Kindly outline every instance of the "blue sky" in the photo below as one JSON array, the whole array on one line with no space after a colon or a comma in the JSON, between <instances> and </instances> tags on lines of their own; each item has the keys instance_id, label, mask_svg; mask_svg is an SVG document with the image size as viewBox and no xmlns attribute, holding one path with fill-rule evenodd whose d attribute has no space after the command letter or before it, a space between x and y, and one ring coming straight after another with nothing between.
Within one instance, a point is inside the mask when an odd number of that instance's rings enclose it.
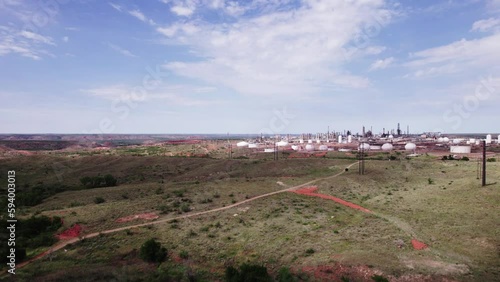
<instances>
[{"instance_id":1,"label":"blue sky","mask_svg":"<svg viewBox=\"0 0 500 282\"><path fill-rule=\"evenodd\" d=\"M404 130L408 124L411 132L436 131L447 132L499 132L500 78L500 0L421 1L347 0L272 0L238 1L221 0L79 1L59 0L39 1L0 0L0 133L284 133L325 132L329 126L330 130L360 132L363 125L377 132L396 128L398 121Z\"/></svg>"}]
</instances>

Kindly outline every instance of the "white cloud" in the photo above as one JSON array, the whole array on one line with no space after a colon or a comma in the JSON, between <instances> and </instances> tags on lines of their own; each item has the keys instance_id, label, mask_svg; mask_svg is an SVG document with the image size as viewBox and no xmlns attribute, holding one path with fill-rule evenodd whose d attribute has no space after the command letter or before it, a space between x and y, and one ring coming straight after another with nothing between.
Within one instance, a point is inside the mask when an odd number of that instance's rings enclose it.
<instances>
[{"instance_id":1,"label":"white cloud","mask_svg":"<svg viewBox=\"0 0 500 282\"><path fill-rule=\"evenodd\" d=\"M139 97L132 92L134 88L123 84L119 84L117 85L113 85L89 89L80 89L81 92L91 96L111 101L118 101L116 100L127 101L151 102L160 103L165 102L169 105L184 106L198 106L218 104L224 103L222 101L206 98L197 97L201 94L213 93L218 89L211 87L202 87L187 85L173 85L166 87L164 87L147 92Z\"/></svg>"},{"instance_id":2,"label":"white cloud","mask_svg":"<svg viewBox=\"0 0 500 282\"><path fill-rule=\"evenodd\" d=\"M133 54L129 51L118 46L110 43L107 43L108 47L109 47L114 50L123 55L129 57L137 57L137 56Z\"/></svg>"},{"instance_id":3,"label":"white cloud","mask_svg":"<svg viewBox=\"0 0 500 282\"><path fill-rule=\"evenodd\" d=\"M155 22L151 19L147 18L140 10L131 10L133 11L128 11L129 14L142 21L151 25L155 25Z\"/></svg>"},{"instance_id":4,"label":"white cloud","mask_svg":"<svg viewBox=\"0 0 500 282\"><path fill-rule=\"evenodd\" d=\"M62 39L63 42L68 42L69 41L69 37L68 36L64 36Z\"/></svg>"},{"instance_id":5,"label":"white cloud","mask_svg":"<svg viewBox=\"0 0 500 282\"><path fill-rule=\"evenodd\" d=\"M44 56L54 56L44 49L47 45L56 45L51 37L45 36L30 31L22 30L24 31L19 31L14 28L5 26L0 26L0 32L2 36L0 38L0 57L9 54L18 54L22 56L36 60L40 60Z\"/></svg>"},{"instance_id":6,"label":"white cloud","mask_svg":"<svg viewBox=\"0 0 500 282\"><path fill-rule=\"evenodd\" d=\"M32 40L36 42L38 42L51 45L55 45L55 44L51 38L47 36L43 36L39 34L29 31L24 30L20 32L20 34L21 36Z\"/></svg>"},{"instance_id":7,"label":"white cloud","mask_svg":"<svg viewBox=\"0 0 500 282\"><path fill-rule=\"evenodd\" d=\"M484 32L494 30L498 30L500 27L500 19L498 18L488 18L490 19L485 19L474 22L471 31L477 31Z\"/></svg>"},{"instance_id":8,"label":"white cloud","mask_svg":"<svg viewBox=\"0 0 500 282\"><path fill-rule=\"evenodd\" d=\"M378 60L373 63L370 67L370 71L371 70L385 69L386 68L393 63L394 59L393 57L389 57L389 58Z\"/></svg>"},{"instance_id":9,"label":"white cloud","mask_svg":"<svg viewBox=\"0 0 500 282\"><path fill-rule=\"evenodd\" d=\"M446 45L431 48L410 54L410 61L404 65L415 70L413 73L407 74L406 77L416 77L437 76L445 74L462 73L468 72L477 74L478 72L491 71L500 64L500 55L497 50L500 50L500 33L494 33L494 34L471 40L462 39ZM478 21L474 23L472 30L477 30L484 31L492 28L496 24L495 20L487 19L489 20Z\"/></svg>"},{"instance_id":10,"label":"white cloud","mask_svg":"<svg viewBox=\"0 0 500 282\"><path fill-rule=\"evenodd\" d=\"M120 12L124 11L123 10L121 6L117 4L113 3L110 3L108 4L116 10Z\"/></svg>"},{"instance_id":11,"label":"white cloud","mask_svg":"<svg viewBox=\"0 0 500 282\"><path fill-rule=\"evenodd\" d=\"M305 1L302 7L295 9L281 9L256 16L241 18L218 24L199 24L199 21L185 21L156 29L168 38L170 42L187 45L191 52L199 56L201 60L197 62L171 62L164 67L179 75L203 80L210 83L225 85L241 93L256 95L293 95L300 96L307 93L316 92L324 87L366 87L370 84L368 79L350 74L342 66L351 59L345 57L345 49L352 44L351 48L359 50L359 57L371 53L376 54L383 51L385 47L371 46L369 38L364 45L356 45L353 41L368 28L379 30L391 21L392 13L386 9L382 0L361 0L350 3L329 1ZM271 2L258 1L253 4L260 3L263 8ZM213 5L221 8L222 2ZM225 7L231 4L224 3Z\"/></svg>"},{"instance_id":12,"label":"white cloud","mask_svg":"<svg viewBox=\"0 0 500 282\"><path fill-rule=\"evenodd\" d=\"M194 9L190 7L182 6L173 6L170 10L179 16L190 16L194 13Z\"/></svg>"}]
</instances>

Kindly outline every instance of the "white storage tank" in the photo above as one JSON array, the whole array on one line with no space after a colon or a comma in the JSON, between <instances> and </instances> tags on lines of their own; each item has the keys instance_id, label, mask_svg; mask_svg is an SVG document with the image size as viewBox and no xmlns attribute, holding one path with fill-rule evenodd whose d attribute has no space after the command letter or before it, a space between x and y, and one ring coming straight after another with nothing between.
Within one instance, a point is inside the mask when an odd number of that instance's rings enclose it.
<instances>
[{"instance_id":1,"label":"white storage tank","mask_svg":"<svg viewBox=\"0 0 500 282\"><path fill-rule=\"evenodd\" d=\"M440 143L444 142L444 139L441 137L440 136L437 140L438 143Z\"/></svg>"},{"instance_id":2,"label":"white storage tank","mask_svg":"<svg viewBox=\"0 0 500 282\"><path fill-rule=\"evenodd\" d=\"M450 139L448 137L444 137L443 140L444 143L449 143Z\"/></svg>"},{"instance_id":3,"label":"white storage tank","mask_svg":"<svg viewBox=\"0 0 500 282\"><path fill-rule=\"evenodd\" d=\"M249 145L248 143L248 148L258 148L259 147L258 144L250 143Z\"/></svg>"},{"instance_id":4,"label":"white storage tank","mask_svg":"<svg viewBox=\"0 0 500 282\"><path fill-rule=\"evenodd\" d=\"M319 148L320 151L327 151L328 150L328 146L326 145L320 145Z\"/></svg>"},{"instance_id":5,"label":"white storage tank","mask_svg":"<svg viewBox=\"0 0 500 282\"><path fill-rule=\"evenodd\" d=\"M299 146L295 145L292 145L291 148L296 151L299 150Z\"/></svg>"},{"instance_id":6,"label":"white storage tank","mask_svg":"<svg viewBox=\"0 0 500 282\"><path fill-rule=\"evenodd\" d=\"M321 142L318 138L316 141L317 144L320 144Z\"/></svg>"},{"instance_id":7,"label":"white storage tank","mask_svg":"<svg viewBox=\"0 0 500 282\"><path fill-rule=\"evenodd\" d=\"M303 144L304 142L303 138L302 140L301 138L299 141L300 144Z\"/></svg>"},{"instance_id":8,"label":"white storage tank","mask_svg":"<svg viewBox=\"0 0 500 282\"><path fill-rule=\"evenodd\" d=\"M288 142L286 141L280 141L275 144L279 147L283 147L288 145Z\"/></svg>"},{"instance_id":9,"label":"white storage tank","mask_svg":"<svg viewBox=\"0 0 500 282\"><path fill-rule=\"evenodd\" d=\"M450 153L463 154L470 154L471 152L471 146L450 146Z\"/></svg>"},{"instance_id":10,"label":"white storage tank","mask_svg":"<svg viewBox=\"0 0 500 282\"><path fill-rule=\"evenodd\" d=\"M308 140L308 144L312 144L314 142L312 140Z\"/></svg>"},{"instance_id":11,"label":"white storage tank","mask_svg":"<svg viewBox=\"0 0 500 282\"><path fill-rule=\"evenodd\" d=\"M250 144L248 142L242 141L243 142L239 142L235 145L237 145L237 147L246 147Z\"/></svg>"},{"instance_id":12,"label":"white storage tank","mask_svg":"<svg viewBox=\"0 0 500 282\"><path fill-rule=\"evenodd\" d=\"M384 151L391 151L393 149L393 145L389 143L386 143L382 145L381 149Z\"/></svg>"},{"instance_id":13,"label":"white storage tank","mask_svg":"<svg viewBox=\"0 0 500 282\"><path fill-rule=\"evenodd\" d=\"M412 143L407 143L405 146L405 150L410 151L415 150L416 148L416 144Z\"/></svg>"},{"instance_id":14,"label":"white storage tank","mask_svg":"<svg viewBox=\"0 0 500 282\"><path fill-rule=\"evenodd\" d=\"M307 151L314 151L314 145L308 144L307 144L305 148Z\"/></svg>"},{"instance_id":15,"label":"white storage tank","mask_svg":"<svg viewBox=\"0 0 500 282\"><path fill-rule=\"evenodd\" d=\"M462 139L453 139L453 144L460 144L462 141Z\"/></svg>"},{"instance_id":16,"label":"white storage tank","mask_svg":"<svg viewBox=\"0 0 500 282\"><path fill-rule=\"evenodd\" d=\"M368 150L370 149L370 145L366 143L363 143L359 145L359 149Z\"/></svg>"},{"instance_id":17,"label":"white storage tank","mask_svg":"<svg viewBox=\"0 0 500 282\"><path fill-rule=\"evenodd\" d=\"M500 145L500 135L498 135L498 137L497 141Z\"/></svg>"},{"instance_id":18,"label":"white storage tank","mask_svg":"<svg viewBox=\"0 0 500 282\"><path fill-rule=\"evenodd\" d=\"M486 134L486 142L487 144L491 144L492 142L492 137L489 133L487 136Z\"/></svg>"},{"instance_id":19,"label":"white storage tank","mask_svg":"<svg viewBox=\"0 0 500 282\"><path fill-rule=\"evenodd\" d=\"M343 140L342 136L339 136L338 139L338 143L342 143Z\"/></svg>"},{"instance_id":20,"label":"white storage tank","mask_svg":"<svg viewBox=\"0 0 500 282\"><path fill-rule=\"evenodd\" d=\"M380 150L381 148L381 146L376 145L372 145L368 148L370 148L370 150Z\"/></svg>"},{"instance_id":21,"label":"white storage tank","mask_svg":"<svg viewBox=\"0 0 500 282\"><path fill-rule=\"evenodd\" d=\"M389 139L393 139L394 137L392 134L388 136Z\"/></svg>"},{"instance_id":22,"label":"white storage tank","mask_svg":"<svg viewBox=\"0 0 500 282\"><path fill-rule=\"evenodd\" d=\"M263 152L267 153L271 153L275 152L274 148L267 148L263 150L265 151Z\"/></svg>"},{"instance_id":23,"label":"white storage tank","mask_svg":"<svg viewBox=\"0 0 500 282\"><path fill-rule=\"evenodd\" d=\"M352 136L350 135L348 135L347 140L348 143L352 143Z\"/></svg>"}]
</instances>

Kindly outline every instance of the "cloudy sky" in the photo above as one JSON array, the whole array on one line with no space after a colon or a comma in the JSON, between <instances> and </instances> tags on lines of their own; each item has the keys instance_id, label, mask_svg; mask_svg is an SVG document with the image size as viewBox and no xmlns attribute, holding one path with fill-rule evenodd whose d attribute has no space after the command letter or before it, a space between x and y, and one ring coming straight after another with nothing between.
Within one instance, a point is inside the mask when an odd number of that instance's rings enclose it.
<instances>
[{"instance_id":1,"label":"cloudy sky","mask_svg":"<svg viewBox=\"0 0 500 282\"><path fill-rule=\"evenodd\" d=\"M397 127L398 121L404 130L408 124L411 132L437 131L446 132L500 132L500 0L411 1L357 0L264 0L246 1L224 0L166 0L134 1L60 0L38 1L0 0L0 133L279 133L326 132L328 125L331 130L361 132L363 125L377 132Z\"/></svg>"}]
</instances>

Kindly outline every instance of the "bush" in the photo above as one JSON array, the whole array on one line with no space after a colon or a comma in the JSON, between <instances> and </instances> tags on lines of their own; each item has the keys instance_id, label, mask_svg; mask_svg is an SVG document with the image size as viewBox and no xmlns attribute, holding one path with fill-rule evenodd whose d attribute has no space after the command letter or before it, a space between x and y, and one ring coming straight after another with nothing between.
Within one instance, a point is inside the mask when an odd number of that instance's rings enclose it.
<instances>
[{"instance_id":1,"label":"bush","mask_svg":"<svg viewBox=\"0 0 500 282\"><path fill-rule=\"evenodd\" d=\"M116 186L117 184L117 179L115 178L110 174L106 174L105 176L100 176L100 175L92 177L86 176L81 178L80 181L84 186L88 188L109 187Z\"/></svg>"},{"instance_id":2,"label":"bush","mask_svg":"<svg viewBox=\"0 0 500 282\"><path fill-rule=\"evenodd\" d=\"M275 279L279 282L293 282L298 280L298 279L294 277L291 273L289 268L287 267L283 267L279 270L277 278Z\"/></svg>"},{"instance_id":3,"label":"bush","mask_svg":"<svg viewBox=\"0 0 500 282\"><path fill-rule=\"evenodd\" d=\"M489 158L488 157L487 162L496 162L496 158Z\"/></svg>"},{"instance_id":4,"label":"bush","mask_svg":"<svg viewBox=\"0 0 500 282\"><path fill-rule=\"evenodd\" d=\"M267 271L266 267L259 265L253 265L244 263L240 267L240 271L231 266L227 267L225 275L226 281L234 282L257 281L273 281L273 280Z\"/></svg>"},{"instance_id":5,"label":"bush","mask_svg":"<svg viewBox=\"0 0 500 282\"><path fill-rule=\"evenodd\" d=\"M105 199L101 197L97 197L94 199L94 203L96 204L100 204L105 202Z\"/></svg>"},{"instance_id":6,"label":"bush","mask_svg":"<svg viewBox=\"0 0 500 282\"><path fill-rule=\"evenodd\" d=\"M167 252L166 248L162 247L161 244L154 239L150 239L144 243L141 247L140 252L140 256L144 261L158 263L164 262L167 256Z\"/></svg>"},{"instance_id":7,"label":"bush","mask_svg":"<svg viewBox=\"0 0 500 282\"><path fill-rule=\"evenodd\" d=\"M184 250L179 253L179 257L183 259L188 259L189 255L187 251Z\"/></svg>"},{"instance_id":8,"label":"bush","mask_svg":"<svg viewBox=\"0 0 500 282\"><path fill-rule=\"evenodd\" d=\"M428 178L428 184L430 185L434 184L434 180L432 178Z\"/></svg>"},{"instance_id":9,"label":"bush","mask_svg":"<svg viewBox=\"0 0 500 282\"><path fill-rule=\"evenodd\" d=\"M190 208L188 204L184 203L180 206L181 211L187 213L185 212L189 212L190 210Z\"/></svg>"},{"instance_id":10,"label":"bush","mask_svg":"<svg viewBox=\"0 0 500 282\"><path fill-rule=\"evenodd\" d=\"M461 158L461 161L469 161L470 159L466 156L465 156Z\"/></svg>"},{"instance_id":11,"label":"bush","mask_svg":"<svg viewBox=\"0 0 500 282\"><path fill-rule=\"evenodd\" d=\"M376 282L388 282L390 281L386 278L380 275L374 275L370 278Z\"/></svg>"}]
</instances>

